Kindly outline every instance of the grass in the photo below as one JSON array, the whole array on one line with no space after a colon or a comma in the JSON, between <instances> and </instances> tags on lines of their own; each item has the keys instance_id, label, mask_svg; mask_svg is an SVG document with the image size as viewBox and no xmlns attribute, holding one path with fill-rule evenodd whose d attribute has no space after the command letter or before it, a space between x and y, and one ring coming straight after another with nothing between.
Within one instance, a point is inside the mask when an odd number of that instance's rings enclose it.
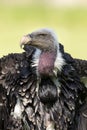
<instances>
[{"instance_id":1,"label":"grass","mask_svg":"<svg viewBox=\"0 0 87 130\"><path fill-rule=\"evenodd\" d=\"M19 45L20 39L23 35L31 32L36 29L46 27L54 29L57 34L60 43L61 42L64 46L66 51L68 52L74 57L85 59L87 59L87 8L58 8L43 6L39 6L34 5L30 6L26 5L26 6L5 6L0 5L0 57L9 53L21 52L24 51L20 49Z\"/></svg>"}]
</instances>

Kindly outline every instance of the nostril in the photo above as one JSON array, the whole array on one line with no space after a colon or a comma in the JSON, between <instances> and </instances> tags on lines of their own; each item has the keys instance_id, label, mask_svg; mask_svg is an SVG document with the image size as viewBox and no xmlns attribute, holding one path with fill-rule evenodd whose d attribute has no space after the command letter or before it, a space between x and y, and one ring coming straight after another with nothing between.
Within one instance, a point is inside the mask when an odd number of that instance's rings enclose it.
<instances>
[{"instance_id":1,"label":"nostril","mask_svg":"<svg viewBox=\"0 0 87 130\"><path fill-rule=\"evenodd\" d=\"M28 34L29 37L32 38L33 38L33 35L32 34Z\"/></svg>"}]
</instances>

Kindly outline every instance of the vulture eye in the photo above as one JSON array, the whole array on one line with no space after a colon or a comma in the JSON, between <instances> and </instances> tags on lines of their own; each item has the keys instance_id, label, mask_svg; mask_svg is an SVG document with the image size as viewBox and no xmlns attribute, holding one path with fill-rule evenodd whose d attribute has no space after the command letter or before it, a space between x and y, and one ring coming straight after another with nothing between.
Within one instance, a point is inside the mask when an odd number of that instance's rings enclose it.
<instances>
[{"instance_id":1,"label":"vulture eye","mask_svg":"<svg viewBox=\"0 0 87 130\"><path fill-rule=\"evenodd\" d=\"M48 34L38 34L38 36L46 36Z\"/></svg>"}]
</instances>

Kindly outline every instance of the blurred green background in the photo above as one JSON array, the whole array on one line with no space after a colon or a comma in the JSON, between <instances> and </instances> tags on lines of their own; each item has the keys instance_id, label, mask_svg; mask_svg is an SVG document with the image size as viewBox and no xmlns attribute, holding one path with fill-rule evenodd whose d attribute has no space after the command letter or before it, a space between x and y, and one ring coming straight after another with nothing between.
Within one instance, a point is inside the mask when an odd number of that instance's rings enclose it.
<instances>
[{"instance_id":1,"label":"blurred green background","mask_svg":"<svg viewBox=\"0 0 87 130\"><path fill-rule=\"evenodd\" d=\"M57 34L59 42L61 42L64 46L65 50L70 53L73 57L85 59L87 59L87 6L87 2L85 3L84 0L83 1L84 3L70 3L69 0L66 0L65 4L64 2L63 4L63 0L60 2L62 0L46 0L43 1L39 0L14 0L16 1L8 0L0 0L0 57L9 53L19 52L19 53L24 51L19 47L20 41L20 40L22 36L33 31L37 29L46 27L48 28L52 28ZM72 0L75 1L77 0Z\"/></svg>"}]
</instances>

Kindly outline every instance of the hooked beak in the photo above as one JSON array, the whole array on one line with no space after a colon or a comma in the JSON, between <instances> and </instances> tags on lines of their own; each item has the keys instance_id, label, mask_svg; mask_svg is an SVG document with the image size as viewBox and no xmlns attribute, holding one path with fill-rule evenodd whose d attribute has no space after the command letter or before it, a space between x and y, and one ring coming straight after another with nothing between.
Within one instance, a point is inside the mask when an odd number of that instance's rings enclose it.
<instances>
[{"instance_id":1,"label":"hooked beak","mask_svg":"<svg viewBox=\"0 0 87 130\"><path fill-rule=\"evenodd\" d=\"M29 34L28 35L24 35L21 39L20 43L20 47L23 48L24 46L25 45L30 43L31 42L31 38Z\"/></svg>"}]
</instances>

